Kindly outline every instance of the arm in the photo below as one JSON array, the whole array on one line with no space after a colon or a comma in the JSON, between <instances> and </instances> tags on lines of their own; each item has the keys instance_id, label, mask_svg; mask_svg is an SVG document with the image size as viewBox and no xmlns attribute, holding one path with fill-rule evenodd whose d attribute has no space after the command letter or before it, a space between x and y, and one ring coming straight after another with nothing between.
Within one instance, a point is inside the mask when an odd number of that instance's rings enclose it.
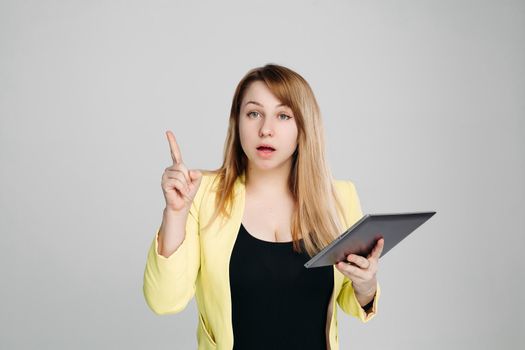
<instances>
[{"instance_id":1,"label":"arm","mask_svg":"<svg viewBox=\"0 0 525 350\"><path fill-rule=\"evenodd\" d=\"M198 216L193 203L184 226L176 223L175 219L165 212L162 225L157 232L149 250L144 274L143 287L144 296L149 307L158 315L180 312L184 309L195 293L195 284L200 264L200 252L198 232ZM167 225L172 229L185 229L185 234L183 240L173 253L169 253L167 257L159 253L159 241L161 232Z\"/></svg>"},{"instance_id":2,"label":"arm","mask_svg":"<svg viewBox=\"0 0 525 350\"><path fill-rule=\"evenodd\" d=\"M354 283L349 277L356 273L360 273L358 264L363 264L364 260L355 260L353 256L350 261L355 264L354 266L343 264L342 268L348 268L348 270L344 270L338 267L339 271L344 275L343 285L337 299L340 306L345 313L356 317L364 322L368 322L377 312L377 306L380 294L380 288L374 273L372 277L367 282L360 285L360 288L354 288ZM349 216L350 222L354 222L363 216L359 199L354 185L351 181L347 181L346 191L343 196L348 199L350 204ZM380 251L376 246L375 253L380 255Z\"/></svg>"},{"instance_id":3,"label":"arm","mask_svg":"<svg viewBox=\"0 0 525 350\"><path fill-rule=\"evenodd\" d=\"M144 274L143 287L144 296L149 307L157 314L175 313L183 310L194 294L197 275L200 267L199 216L198 210L202 197L201 185L202 175L200 171L188 170L182 160L181 153L174 135L170 130L166 134L170 148L173 165L165 169L162 177L161 186L166 202L162 223L149 250Z\"/></svg>"}]
</instances>

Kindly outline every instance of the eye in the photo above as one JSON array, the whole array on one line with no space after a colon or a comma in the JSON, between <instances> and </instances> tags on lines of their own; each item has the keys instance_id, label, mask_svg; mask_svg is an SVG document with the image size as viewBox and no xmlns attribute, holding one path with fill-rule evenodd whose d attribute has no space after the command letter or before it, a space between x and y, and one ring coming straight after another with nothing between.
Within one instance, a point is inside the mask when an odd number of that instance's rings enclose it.
<instances>
[{"instance_id":1,"label":"eye","mask_svg":"<svg viewBox=\"0 0 525 350\"><path fill-rule=\"evenodd\" d=\"M282 114L279 115L279 119L283 120L287 120L291 119L291 117L287 115L282 113ZM281 117L285 116L284 117L284 118Z\"/></svg>"},{"instance_id":2,"label":"eye","mask_svg":"<svg viewBox=\"0 0 525 350\"><path fill-rule=\"evenodd\" d=\"M258 112L254 111L250 112L246 115L249 117L253 117L254 118L258 116L259 114ZM255 117L254 115L255 113Z\"/></svg>"}]
</instances>

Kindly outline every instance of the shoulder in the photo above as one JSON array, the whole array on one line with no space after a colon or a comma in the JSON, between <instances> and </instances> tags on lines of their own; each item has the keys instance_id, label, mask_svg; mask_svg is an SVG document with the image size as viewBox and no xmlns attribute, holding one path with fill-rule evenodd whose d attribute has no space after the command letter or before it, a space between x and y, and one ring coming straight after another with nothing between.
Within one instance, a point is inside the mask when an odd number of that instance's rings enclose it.
<instances>
[{"instance_id":1,"label":"shoulder","mask_svg":"<svg viewBox=\"0 0 525 350\"><path fill-rule=\"evenodd\" d=\"M353 180L334 180L333 182L334 190L339 201L343 208L344 214L348 227L358 220L363 216L360 200L355 186Z\"/></svg>"},{"instance_id":2,"label":"shoulder","mask_svg":"<svg viewBox=\"0 0 525 350\"><path fill-rule=\"evenodd\" d=\"M199 169L199 170L202 174L201 186L203 185L208 186L214 183L218 180L218 176L219 172L217 170L213 170Z\"/></svg>"},{"instance_id":3,"label":"shoulder","mask_svg":"<svg viewBox=\"0 0 525 350\"><path fill-rule=\"evenodd\" d=\"M332 183L337 194L341 195L344 198L348 198L352 197L357 196L357 193L355 185L353 181L351 180L334 179Z\"/></svg>"}]
</instances>

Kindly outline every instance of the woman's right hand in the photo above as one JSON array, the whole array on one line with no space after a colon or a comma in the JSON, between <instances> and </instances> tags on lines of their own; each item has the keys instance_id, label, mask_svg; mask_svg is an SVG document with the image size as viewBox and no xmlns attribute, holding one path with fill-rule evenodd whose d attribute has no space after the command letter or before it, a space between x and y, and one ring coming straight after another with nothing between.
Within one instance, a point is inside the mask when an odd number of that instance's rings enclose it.
<instances>
[{"instance_id":1,"label":"woman's right hand","mask_svg":"<svg viewBox=\"0 0 525 350\"><path fill-rule=\"evenodd\" d=\"M188 170L182 160L181 154L174 135L170 130L166 132L171 152L171 156L173 161L173 165L165 169L162 178L161 185L166 203L166 210L178 214L188 214L193 200L200 185L202 174L199 170Z\"/></svg>"}]
</instances>

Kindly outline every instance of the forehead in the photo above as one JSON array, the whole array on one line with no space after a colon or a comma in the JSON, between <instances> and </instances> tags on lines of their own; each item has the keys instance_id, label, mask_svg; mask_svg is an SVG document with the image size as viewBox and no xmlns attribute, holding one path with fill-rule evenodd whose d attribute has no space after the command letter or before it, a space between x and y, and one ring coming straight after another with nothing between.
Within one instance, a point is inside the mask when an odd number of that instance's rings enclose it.
<instances>
[{"instance_id":1,"label":"forehead","mask_svg":"<svg viewBox=\"0 0 525 350\"><path fill-rule=\"evenodd\" d=\"M243 108L248 101L253 101L263 105L265 108L278 106L282 103L269 89L266 84L260 81L254 81L249 85L244 94L242 102L242 106Z\"/></svg>"}]
</instances>

